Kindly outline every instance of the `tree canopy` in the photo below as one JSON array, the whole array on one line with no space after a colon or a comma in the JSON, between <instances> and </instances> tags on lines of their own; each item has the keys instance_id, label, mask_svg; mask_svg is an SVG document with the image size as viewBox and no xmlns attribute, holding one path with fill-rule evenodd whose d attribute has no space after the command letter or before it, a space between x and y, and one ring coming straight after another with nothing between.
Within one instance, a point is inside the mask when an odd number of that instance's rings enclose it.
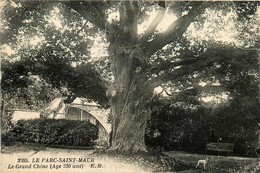
<instances>
[{"instance_id":1,"label":"tree canopy","mask_svg":"<svg viewBox=\"0 0 260 173\"><path fill-rule=\"evenodd\" d=\"M229 92L234 90L233 95L239 93L239 88L233 88L237 78L243 78L243 74L235 77L237 72L244 74L245 80L249 74L256 79L258 69L256 55L259 45L259 2L241 2L175 1L164 2L134 1L66 1L45 3L41 2L5 0L2 12L2 23L1 34L3 77L3 91L9 92L10 86L15 89L28 86L28 82L23 80L23 76L35 75L59 90L64 95L69 95L72 99L78 96L85 97L97 101L102 105L110 107L113 127L113 140L111 149L122 151L146 151L144 143L144 131L151 112L150 107L157 88L161 87L165 93L172 95L176 98L189 95L194 91L204 90L211 91L217 90L213 83L218 83L221 87L225 86ZM7 68L15 69L16 74ZM202 82L206 83L206 87L201 86ZM62 88L66 88L67 92L63 92ZM228 85L231 81L232 85Z\"/></svg>"}]
</instances>

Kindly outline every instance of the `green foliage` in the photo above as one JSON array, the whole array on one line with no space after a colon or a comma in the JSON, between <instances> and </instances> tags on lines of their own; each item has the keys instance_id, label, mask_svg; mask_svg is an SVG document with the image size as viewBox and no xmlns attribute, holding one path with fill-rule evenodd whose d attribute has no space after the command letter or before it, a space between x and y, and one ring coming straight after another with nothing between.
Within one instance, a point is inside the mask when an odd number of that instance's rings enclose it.
<instances>
[{"instance_id":1,"label":"green foliage","mask_svg":"<svg viewBox=\"0 0 260 173\"><path fill-rule=\"evenodd\" d=\"M4 111L4 117L2 117L1 122L1 134L4 134L11 130L13 127L13 122L10 120L12 120L12 116L14 111L8 111L10 112Z\"/></svg>"},{"instance_id":2,"label":"green foliage","mask_svg":"<svg viewBox=\"0 0 260 173\"><path fill-rule=\"evenodd\" d=\"M95 126L88 122L76 121L63 120L43 119L37 119L35 120L19 120L11 130L4 134L2 134L2 142L22 142L39 143L49 145L58 145L79 146L94 146L94 140L96 140L98 136L98 130Z\"/></svg>"},{"instance_id":3,"label":"green foliage","mask_svg":"<svg viewBox=\"0 0 260 173\"><path fill-rule=\"evenodd\" d=\"M205 151L206 144L210 142L210 133L213 129L218 140L221 138L221 142L235 143L235 153L241 155L248 155L247 151L251 148L255 148L258 137L257 115L256 112L255 104L242 106L240 103L233 102L229 105L227 105L214 109L207 108L202 106L198 106L193 109L180 106L166 105L154 112L153 112L146 131L146 142L148 146L160 146L167 150L180 149L198 151ZM245 147L249 144L249 148Z\"/></svg>"},{"instance_id":4,"label":"green foliage","mask_svg":"<svg viewBox=\"0 0 260 173\"><path fill-rule=\"evenodd\" d=\"M258 123L257 119L258 117L257 102L249 104L245 99L240 99L239 102L235 101L231 102L230 106L223 107L215 110L211 114L214 115L214 121L212 122L212 126L215 130L216 136L221 137L223 141L232 142L230 143L235 143L234 153L245 156L251 156L255 153L250 153L250 151L258 147L257 145L259 133L258 130Z\"/></svg>"},{"instance_id":5,"label":"green foliage","mask_svg":"<svg viewBox=\"0 0 260 173\"><path fill-rule=\"evenodd\" d=\"M182 94L182 100L175 96L172 96L168 102L164 102L157 100L154 105L158 107L153 113L146 132L147 144L155 146L159 145L167 149L172 149L181 148L187 150L195 149L196 150L204 151L206 143L210 142L210 131L214 130L216 137L224 142L228 142L235 143L234 151L236 154L249 156L250 152L249 151L257 147L258 127L257 123L258 121L258 109L259 105L258 100L258 89L257 76L258 72L257 57L254 53L246 56L236 57L236 62L232 62L225 60L209 70L202 71L199 75L200 77L194 81L192 78L188 79L189 83L188 87L193 87L196 92L192 94L189 92ZM229 92L229 99L227 103L215 108L201 106L199 102L190 102L188 98L199 98L201 91L197 90L195 86L199 79L203 79L208 82L213 81L218 81L222 87L221 92L225 91ZM204 88L203 93L207 95L212 95L211 90L206 91ZM182 104L178 106L174 106L176 101L182 102ZM193 109L189 108L189 104L193 104ZM156 137L153 134L161 134ZM214 86L212 90L215 91Z\"/></svg>"},{"instance_id":6,"label":"green foliage","mask_svg":"<svg viewBox=\"0 0 260 173\"><path fill-rule=\"evenodd\" d=\"M95 69L93 64L89 63L81 63L76 67L72 67L69 59L52 55L47 56L48 61L42 58L48 55L43 54L36 57L26 57L19 61L13 62L3 61L2 66L3 71L2 78L3 78L2 89L4 93L8 93L6 98L11 98L10 102L13 100L8 107L25 108L27 106L31 109L40 109L46 106L52 100L62 94L65 96L69 95L85 97L94 100L103 105L107 104L107 99L105 96L105 90L100 76ZM61 90L64 88L69 92L65 93Z\"/></svg>"},{"instance_id":7,"label":"green foliage","mask_svg":"<svg viewBox=\"0 0 260 173\"><path fill-rule=\"evenodd\" d=\"M93 44L93 40L96 35L96 28L84 19L76 12L61 3L18 2L6 0L4 1L5 7L3 10L3 20L5 27L1 31L1 44L10 47L14 52L10 55L3 53L3 62L2 62L3 76L2 91L7 94L5 98L14 100L6 107L27 108L38 110L46 106L54 98L61 95L66 96L71 96L86 97L91 100L97 101L104 106L107 102L105 95L105 90L99 75L95 69L95 65L90 62L89 50ZM30 81L31 76L36 76L42 81L41 84ZM69 91L65 93L61 90L65 89ZM36 40L36 42L32 44L29 42ZM40 92L43 97L39 96L38 92ZM57 20L55 25L52 21Z\"/></svg>"},{"instance_id":8,"label":"green foliage","mask_svg":"<svg viewBox=\"0 0 260 173\"><path fill-rule=\"evenodd\" d=\"M259 2L255 1L257 2L251 2L247 1L243 2L244 1L237 1L239 2L234 2L235 8L236 6L236 11L239 17L239 20L247 19L248 20L255 14L259 5Z\"/></svg>"},{"instance_id":9,"label":"green foliage","mask_svg":"<svg viewBox=\"0 0 260 173\"><path fill-rule=\"evenodd\" d=\"M9 63L11 62L4 61L2 64L3 73L2 76L2 91L6 109L25 109L38 110L46 107L49 103L51 101L56 97L60 96L60 92L49 83L38 75L32 74L29 69L28 65L21 62Z\"/></svg>"},{"instance_id":10,"label":"green foliage","mask_svg":"<svg viewBox=\"0 0 260 173\"><path fill-rule=\"evenodd\" d=\"M213 130L218 139L222 138L222 142L228 142L235 143L234 152L240 155L250 156L248 151L257 147L258 127L257 122L259 122L258 113L259 115L258 90L258 77L259 73L258 68L257 56L255 52L251 52L246 55L232 55L231 59L225 59L204 70L194 74L198 75L195 79L193 76L182 78L180 82L176 82L169 86L177 88L181 91L185 88L194 88L188 92L181 94L169 96L167 102L159 100L163 98L158 97L155 101L152 106L155 110L152 114L151 120L148 123L148 127L146 133L146 139L148 145L164 147L166 149L182 148L186 150L196 149L204 152L206 143L210 142L210 131ZM217 107L213 108L206 104L202 107L202 103L198 101L202 94L208 96L214 96L222 92L228 92L228 99L226 103L220 103ZM219 92L217 87L197 87L202 80L209 84L216 82L221 86ZM227 54L228 50L232 50L234 48L226 48L225 52L221 50L221 45L215 45L214 51L218 52L221 56ZM212 52L212 46L215 44L206 47L207 51ZM196 50L195 52L190 51L191 55L200 51ZM191 46L185 46L188 50ZM158 136L155 134L161 134Z\"/></svg>"},{"instance_id":11,"label":"green foliage","mask_svg":"<svg viewBox=\"0 0 260 173\"><path fill-rule=\"evenodd\" d=\"M184 107L165 105L165 106L152 113L150 121L148 122L148 126L146 131L146 135L147 145L151 145L154 146L158 145L166 149L166 150L170 150L179 148L190 149L198 148L202 149L205 146L207 138L202 138L199 140L194 139L201 135L201 136L206 134L208 130L206 124L202 122L203 118L206 114L205 110L197 109L199 110L185 109ZM201 133L197 133L198 130Z\"/></svg>"},{"instance_id":12,"label":"green foliage","mask_svg":"<svg viewBox=\"0 0 260 173\"><path fill-rule=\"evenodd\" d=\"M78 13L63 3L55 2L51 3L33 2L25 2L6 0L3 12L3 21L5 26L1 32L2 44L6 44L12 48L16 53L10 56L4 55L8 61L20 61L12 64L21 70L15 70L7 65L3 64L4 72L9 69L15 71L15 75L11 75L3 74L4 82L10 80L16 81L9 84L3 83L4 89L8 94L14 88L21 88L23 93L27 93L26 88L28 85L26 80L20 80L21 77L29 72L33 75L38 75L54 88L67 88L69 92L68 94L74 96L86 97L99 103L104 106L108 103L105 93L104 82L100 80L101 76L97 71L96 66L100 69L100 64L90 62L93 58L90 53L95 37L101 33L95 26ZM193 38L189 41L189 32L187 35L167 46L169 48L158 51L151 59L148 63L150 68L147 75L151 76L165 73L169 74L168 82L172 80L170 76L177 72L172 68L179 67L184 67L196 62L196 58L202 54L210 47L217 49L225 44L213 40L204 41ZM193 22L201 26L196 30L203 28L203 23L207 15L220 9L224 13L236 10L238 16L250 16L255 15L258 3L249 2L233 3L235 4L219 2L210 7L211 11L201 14L199 20ZM91 5L107 18L111 12L115 12L118 6L118 2L79 2L82 6L87 6ZM168 2L170 11L180 17L183 12L187 12L196 3L184 2ZM199 78L194 81L188 74L173 80L174 86L175 85L183 86L180 90L190 87L189 83L199 82ZM138 4L143 14L156 7L157 3L143 2L139 2ZM36 36L42 38L40 42L35 45L25 44L23 43ZM111 56L105 63L106 68L105 73L110 72L109 68L111 61ZM208 72L213 69L209 69L208 71L200 72L200 78L208 78ZM33 101L28 94L24 100L31 104L36 101ZM180 62L179 66L174 64L177 58ZM57 20L55 25L51 20ZM117 20L111 21L117 25ZM72 64L77 65L74 68ZM20 92L14 89L14 92ZM140 16L145 17L141 13ZM222 20L220 16L219 20Z\"/></svg>"}]
</instances>

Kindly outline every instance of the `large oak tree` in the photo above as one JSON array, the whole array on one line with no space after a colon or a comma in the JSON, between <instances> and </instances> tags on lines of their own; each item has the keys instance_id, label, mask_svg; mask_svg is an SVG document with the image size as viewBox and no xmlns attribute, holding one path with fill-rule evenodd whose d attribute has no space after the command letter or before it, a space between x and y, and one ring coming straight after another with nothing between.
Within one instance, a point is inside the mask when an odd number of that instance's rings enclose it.
<instances>
[{"instance_id":1,"label":"large oak tree","mask_svg":"<svg viewBox=\"0 0 260 173\"><path fill-rule=\"evenodd\" d=\"M203 24L203 18L206 10L210 8L215 9L223 8L228 10L232 9L237 11L238 16L247 17L254 14L256 7L254 3L239 3L207 2L166 2L153 3L137 1L115 1L109 2L93 1L75 2L65 1L57 3L51 4L54 5L61 3L65 6L68 13L65 17L70 18L70 14L75 12L81 16L80 20L86 20L96 27L99 32L103 32L109 45L108 49L109 57L109 70L114 76L108 80L102 80L102 86L106 88L106 98L108 99L111 112L112 128L112 143L111 150L136 152L141 151L147 151L144 140L144 135L147 121L151 113L150 106L154 93L155 88L170 81L173 83L183 76L187 76L213 66L219 61L230 59L231 61L240 57L247 56L251 51L240 49L232 48L214 51L214 49L209 52L205 50L194 53L186 52L182 52L174 56L161 58L159 53L167 44L174 48L180 48L179 44L183 39L185 33L190 25L195 22ZM37 10L44 14L44 8L49 5L37 2L26 2L21 4L20 21L9 16L11 22L16 23L12 31L19 34L18 28L23 25L23 19L28 15L32 15L28 11ZM143 34L138 34L138 26L146 15L146 9L151 9L150 6L157 12L156 16ZM174 20L164 32L158 32L157 28L165 15L167 10L175 14L178 18ZM109 15L114 12L119 12L119 18L109 21ZM81 29L75 35L76 38L86 25L86 22ZM80 37L81 41L88 38ZM5 38L8 38L8 31ZM68 43L68 47L73 46Z\"/></svg>"}]
</instances>

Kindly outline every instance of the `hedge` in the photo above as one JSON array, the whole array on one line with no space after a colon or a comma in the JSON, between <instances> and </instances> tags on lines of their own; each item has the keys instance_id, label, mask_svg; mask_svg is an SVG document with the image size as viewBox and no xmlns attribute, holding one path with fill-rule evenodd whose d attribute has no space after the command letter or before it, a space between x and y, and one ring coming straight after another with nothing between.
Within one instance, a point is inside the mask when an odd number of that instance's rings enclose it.
<instances>
[{"instance_id":1,"label":"hedge","mask_svg":"<svg viewBox=\"0 0 260 173\"><path fill-rule=\"evenodd\" d=\"M38 143L50 145L81 146L93 146L95 141L98 137L98 131L97 127L92 124L88 122L77 121L65 120L43 119L37 119L33 120L19 120L12 129L8 132L2 135L2 142L21 142Z\"/></svg>"},{"instance_id":2,"label":"hedge","mask_svg":"<svg viewBox=\"0 0 260 173\"><path fill-rule=\"evenodd\" d=\"M145 136L145 141L147 146L155 148L160 147L166 150L182 150L196 152L205 153L206 145L208 143L216 142L231 143L235 143L233 155L255 157L254 149L257 148L258 136L258 129L256 113L251 113L253 108L237 107L230 105L224 105L215 109L199 106L195 109L186 109L182 107L168 105L165 106L152 113L149 122L148 120ZM212 130L215 134L216 141L213 141L211 132Z\"/></svg>"}]
</instances>

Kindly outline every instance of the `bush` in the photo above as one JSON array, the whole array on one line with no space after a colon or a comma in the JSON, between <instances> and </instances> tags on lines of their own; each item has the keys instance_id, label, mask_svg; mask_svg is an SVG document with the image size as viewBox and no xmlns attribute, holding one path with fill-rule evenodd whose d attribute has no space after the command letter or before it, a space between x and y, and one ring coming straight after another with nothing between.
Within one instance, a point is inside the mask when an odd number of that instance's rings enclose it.
<instances>
[{"instance_id":1,"label":"bush","mask_svg":"<svg viewBox=\"0 0 260 173\"><path fill-rule=\"evenodd\" d=\"M209 128L208 123L205 118L208 113L206 109L198 109L194 110L190 109L186 109L181 107L173 107L169 105L165 105L162 109L157 110L157 111L152 113L151 118L148 124L146 131L146 144L151 147L159 146L164 148L166 150L174 150L179 149L193 151L204 151L207 140ZM158 135L154 134L158 133Z\"/></svg>"},{"instance_id":2,"label":"bush","mask_svg":"<svg viewBox=\"0 0 260 173\"><path fill-rule=\"evenodd\" d=\"M1 123L1 135L6 133L13 128L13 124L11 120L12 118L13 111L4 111L4 115L2 115L3 117Z\"/></svg>"},{"instance_id":3,"label":"bush","mask_svg":"<svg viewBox=\"0 0 260 173\"><path fill-rule=\"evenodd\" d=\"M253 108L242 106L245 104L239 105L236 101L236 104L223 105L216 109L199 106L195 109L188 109L184 107L177 107L169 105L165 105L152 113L151 118L147 125L146 132L146 145L150 147L162 147L166 150L174 150L179 149L187 151L201 152L205 152L206 146L207 143L216 142L231 143L235 143L234 154L242 156L252 156L258 139L257 113L255 113ZM211 140L212 132L214 132L216 141Z\"/></svg>"},{"instance_id":4,"label":"bush","mask_svg":"<svg viewBox=\"0 0 260 173\"><path fill-rule=\"evenodd\" d=\"M88 146L94 146L94 140L96 140L98 136L98 131L97 127L92 124L88 122L76 121L65 120L43 119L38 119L34 120L19 120L15 125L12 130L2 135L2 142L19 142L40 143L50 145L59 145Z\"/></svg>"}]
</instances>

